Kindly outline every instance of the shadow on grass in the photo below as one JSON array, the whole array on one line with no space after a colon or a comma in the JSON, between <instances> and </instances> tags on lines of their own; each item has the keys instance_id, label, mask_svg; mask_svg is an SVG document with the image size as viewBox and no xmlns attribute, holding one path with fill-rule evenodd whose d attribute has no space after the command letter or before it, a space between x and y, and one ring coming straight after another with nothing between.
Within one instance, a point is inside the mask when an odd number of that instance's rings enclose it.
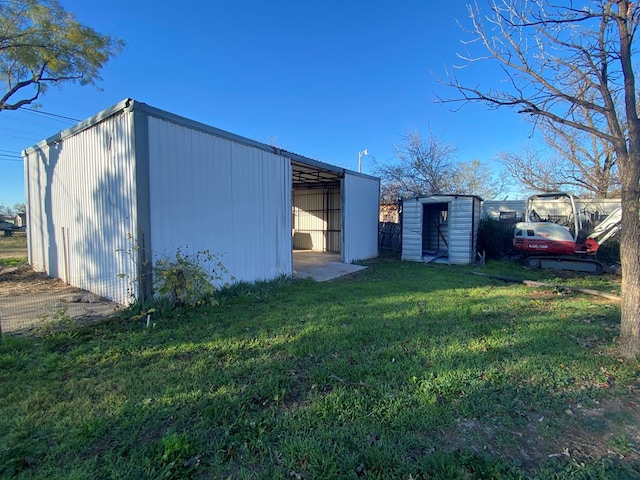
<instances>
[{"instance_id":1,"label":"shadow on grass","mask_svg":"<svg viewBox=\"0 0 640 480\"><path fill-rule=\"evenodd\" d=\"M7 388L0 428L8 432L0 464L5 473L44 478L53 471L62 477L90 472L114 472L123 477L187 476L194 475L246 478L345 478L362 475L380 478L489 478L494 476L544 478L548 472L568 476L575 468L589 474L638 471L637 437L623 427L624 421L591 421L603 398L623 396L637 381L634 366L618 362L606 349L615 336L616 309L575 296L559 297L468 275L463 270L382 261L350 279L319 284L308 280L268 291L253 291L226 301L217 309L179 312L169 319L158 319L155 327L102 325L83 333L69 333L38 340L32 346L15 339L2 349ZM577 445L614 436L619 440L579 449ZM8 380L19 371L21 379Z\"/></svg>"}]
</instances>

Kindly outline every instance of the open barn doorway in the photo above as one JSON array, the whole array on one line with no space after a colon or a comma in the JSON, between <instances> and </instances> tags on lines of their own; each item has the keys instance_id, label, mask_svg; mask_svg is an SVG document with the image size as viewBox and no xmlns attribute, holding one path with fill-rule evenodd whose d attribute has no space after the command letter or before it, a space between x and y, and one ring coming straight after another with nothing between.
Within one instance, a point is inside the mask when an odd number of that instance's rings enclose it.
<instances>
[{"instance_id":1,"label":"open barn doorway","mask_svg":"<svg viewBox=\"0 0 640 480\"><path fill-rule=\"evenodd\" d=\"M314 269L324 264L341 263L342 243L342 203L341 180L344 176L344 171L336 171L320 166L292 160L292 249L294 274L307 271L311 265Z\"/></svg>"},{"instance_id":2,"label":"open barn doorway","mask_svg":"<svg viewBox=\"0 0 640 480\"><path fill-rule=\"evenodd\" d=\"M291 200L291 244L295 270L295 253L302 252L326 255L328 262L334 263L335 258L327 255L339 255L339 264L350 264L357 260L362 260L375 257L378 253L379 179L373 177L302 157L291 156L292 195Z\"/></svg>"}]
</instances>

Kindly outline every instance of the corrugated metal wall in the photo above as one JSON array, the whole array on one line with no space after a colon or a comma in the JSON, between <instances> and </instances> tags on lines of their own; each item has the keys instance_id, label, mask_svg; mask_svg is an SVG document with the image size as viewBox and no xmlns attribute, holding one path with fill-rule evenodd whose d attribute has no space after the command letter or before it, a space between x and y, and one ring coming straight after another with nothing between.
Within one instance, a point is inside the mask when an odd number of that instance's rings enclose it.
<instances>
[{"instance_id":1,"label":"corrugated metal wall","mask_svg":"<svg viewBox=\"0 0 640 480\"><path fill-rule=\"evenodd\" d=\"M342 217L340 188L315 188L313 189L294 189L293 194L293 248L324 252L340 252L342 231L341 225Z\"/></svg>"},{"instance_id":2,"label":"corrugated metal wall","mask_svg":"<svg viewBox=\"0 0 640 480\"><path fill-rule=\"evenodd\" d=\"M403 201L402 220L402 250L401 259L409 261L423 261L422 254L422 232L423 204L416 199L412 199Z\"/></svg>"},{"instance_id":3,"label":"corrugated metal wall","mask_svg":"<svg viewBox=\"0 0 640 480\"><path fill-rule=\"evenodd\" d=\"M449 263L456 264L468 264L473 262L475 258L475 251L471 255L471 250L473 245L474 217L474 197L459 197L453 198L449 204L449 258L448 256Z\"/></svg>"},{"instance_id":4,"label":"corrugated metal wall","mask_svg":"<svg viewBox=\"0 0 640 480\"><path fill-rule=\"evenodd\" d=\"M473 235L471 245L470 243L469 257L474 264L477 260L478 244L478 234L482 217L482 200L479 198L475 198L473 205Z\"/></svg>"},{"instance_id":5,"label":"corrugated metal wall","mask_svg":"<svg viewBox=\"0 0 640 480\"><path fill-rule=\"evenodd\" d=\"M35 269L64 280L73 285L124 304L130 300L129 291L136 276L134 260L135 240L131 237L135 232L135 171L132 134L132 113L124 111L77 133L51 144L41 144L25 152L25 181L28 213L29 260Z\"/></svg>"},{"instance_id":6,"label":"corrugated metal wall","mask_svg":"<svg viewBox=\"0 0 640 480\"><path fill-rule=\"evenodd\" d=\"M154 117L149 117L149 144L150 198L152 248L157 259L164 256L173 257L178 247L190 254L205 249L218 256L228 272L223 281L233 276L236 280L249 281L274 278L280 275L292 273L291 212L291 165L289 159L219 137L209 133Z\"/></svg>"},{"instance_id":7,"label":"corrugated metal wall","mask_svg":"<svg viewBox=\"0 0 640 480\"><path fill-rule=\"evenodd\" d=\"M343 224L343 242L342 259L344 263L350 263L355 260L373 258L378 255L378 229L380 184L379 179L354 173L347 172L342 182Z\"/></svg>"}]
</instances>

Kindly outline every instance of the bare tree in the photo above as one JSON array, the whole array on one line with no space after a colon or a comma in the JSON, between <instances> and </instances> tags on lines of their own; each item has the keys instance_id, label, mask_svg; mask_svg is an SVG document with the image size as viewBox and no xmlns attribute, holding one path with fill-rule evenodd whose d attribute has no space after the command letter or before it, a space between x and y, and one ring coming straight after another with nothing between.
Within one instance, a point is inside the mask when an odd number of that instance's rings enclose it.
<instances>
[{"instance_id":1,"label":"bare tree","mask_svg":"<svg viewBox=\"0 0 640 480\"><path fill-rule=\"evenodd\" d=\"M536 151L526 147L521 153L511 152L500 152L498 158L512 178L530 191L570 191L577 194L598 198L607 198L620 196L618 174L615 152L611 143L592 134L578 131L572 127L566 127L562 124L545 122L539 125L546 144L551 148L546 151ZM593 126L589 113L584 118Z\"/></svg>"},{"instance_id":2,"label":"bare tree","mask_svg":"<svg viewBox=\"0 0 640 480\"><path fill-rule=\"evenodd\" d=\"M509 175L529 192L552 192L566 189L563 180L563 176L564 162L560 161L556 156L547 156L539 151L526 146L521 153L509 152L500 152L497 157Z\"/></svg>"},{"instance_id":3,"label":"bare tree","mask_svg":"<svg viewBox=\"0 0 640 480\"><path fill-rule=\"evenodd\" d=\"M597 198L606 198L619 196L620 190L616 154L613 146L610 142L592 134L578 131L573 128L566 128L560 124L547 122L541 127L546 142L556 153L555 157L560 168L557 174L558 184L576 189L577 193L584 194Z\"/></svg>"},{"instance_id":4,"label":"bare tree","mask_svg":"<svg viewBox=\"0 0 640 480\"><path fill-rule=\"evenodd\" d=\"M513 107L517 112L530 116L540 125L558 125L597 137L612 146L619 171L623 214L621 234L622 290L621 329L619 346L621 355L628 358L640 356L640 207L640 120L637 109L637 92L633 65L635 37L640 21L640 12L635 3L625 0L602 0L567 2L557 5L545 0L489 0L487 10L482 12L477 3L469 7L473 36L479 42L486 58L497 60L506 76L506 89L485 89L477 85L466 84L453 73L447 82L462 94L456 101L485 103L496 108ZM475 61L481 57L469 55L466 60ZM585 120L585 112L589 112L591 121Z\"/></svg>"},{"instance_id":5,"label":"bare tree","mask_svg":"<svg viewBox=\"0 0 640 480\"><path fill-rule=\"evenodd\" d=\"M416 131L403 135L401 143L393 145L396 161L383 164L375 161L374 166L376 172L381 178L381 202L386 203L394 203L401 198L414 197L438 194L469 194L494 196L492 186L491 171L478 160L465 163L455 161L456 147L446 143L430 131L426 137Z\"/></svg>"},{"instance_id":6,"label":"bare tree","mask_svg":"<svg viewBox=\"0 0 640 480\"><path fill-rule=\"evenodd\" d=\"M452 183L454 188L448 193L457 194L469 194L476 195L486 200L492 200L503 194L509 188L507 176L494 175L493 169L476 158L468 162L461 162L457 164L456 170L452 173L453 177Z\"/></svg>"}]
</instances>

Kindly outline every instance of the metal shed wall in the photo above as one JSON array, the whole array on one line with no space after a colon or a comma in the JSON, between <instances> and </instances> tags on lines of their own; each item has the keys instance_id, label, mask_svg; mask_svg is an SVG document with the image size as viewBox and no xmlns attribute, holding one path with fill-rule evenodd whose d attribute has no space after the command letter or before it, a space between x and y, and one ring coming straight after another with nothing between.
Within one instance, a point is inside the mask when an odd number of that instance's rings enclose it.
<instances>
[{"instance_id":1,"label":"metal shed wall","mask_svg":"<svg viewBox=\"0 0 640 480\"><path fill-rule=\"evenodd\" d=\"M422 250L422 230L423 204L416 199L403 200L402 215L402 250L401 259L408 261L423 261Z\"/></svg>"},{"instance_id":2,"label":"metal shed wall","mask_svg":"<svg viewBox=\"0 0 640 480\"><path fill-rule=\"evenodd\" d=\"M468 264L475 261L475 255L478 226L480 220L481 204L480 198L472 196L451 196L440 195L407 200L403 202L402 260L423 261L422 246L422 239L423 205L430 203L448 203L448 262L454 264Z\"/></svg>"},{"instance_id":3,"label":"metal shed wall","mask_svg":"<svg viewBox=\"0 0 640 480\"><path fill-rule=\"evenodd\" d=\"M479 210L480 202L476 197L453 197L449 204L449 262L453 264L467 264L472 263L475 259L475 235L480 218Z\"/></svg>"},{"instance_id":4,"label":"metal shed wall","mask_svg":"<svg viewBox=\"0 0 640 480\"><path fill-rule=\"evenodd\" d=\"M291 231L291 164L288 158L235 142L198 129L150 116L148 122L151 235L153 252L157 256L174 256L178 247L191 254L204 249L216 255L229 273L221 282L230 280L231 276L240 281L254 281L292 274Z\"/></svg>"},{"instance_id":5,"label":"metal shed wall","mask_svg":"<svg viewBox=\"0 0 640 480\"><path fill-rule=\"evenodd\" d=\"M45 272L50 276L60 278L71 284L123 304L129 301L130 288L135 288L132 281L136 276L132 239L136 225L135 166L134 144L132 134L133 114L122 110L119 114L107 117L84 129L79 128L64 132L24 151L25 165L25 186L28 209L28 229L29 261L35 270Z\"/></svg>"},{"instance_id":6,"label":"metal shed wall","mask_svg":"<svg viewBox=\"0 0 640 480\"><path fill-rule=\"evenodd\" d=\"M378 227L380 182L378 178L368 176L353 172L347 172L342 182L342 202L343 210L342 233L343 240L342 259L343 263L350 263L355 260L373 258L378 256Z\"/></svg>"}]
</instances>

